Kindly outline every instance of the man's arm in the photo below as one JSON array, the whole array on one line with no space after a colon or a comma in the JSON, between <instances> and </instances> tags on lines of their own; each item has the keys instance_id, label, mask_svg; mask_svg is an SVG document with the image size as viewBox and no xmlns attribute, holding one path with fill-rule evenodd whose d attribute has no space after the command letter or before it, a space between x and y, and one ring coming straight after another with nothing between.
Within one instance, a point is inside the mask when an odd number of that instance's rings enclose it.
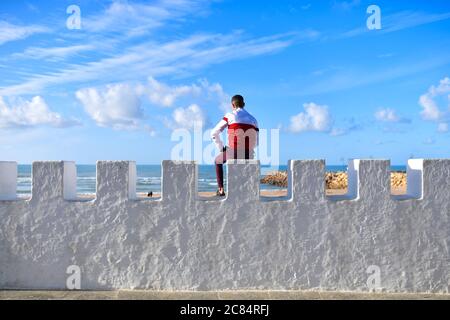
<instances>
[{"instance_id":1,"label":"man's arm","mask_svg":"<svg viewBox=\"0 0 450 320\"><path fill-rule=\"evenodd\" d=\"M222 151L224 147L223 143L221 140L220 135L223 131L228 125L227 121L224 119L220 121L212 131L211 133L211 137L214 142L220 151Z\"/></svg>"}]
</instances>

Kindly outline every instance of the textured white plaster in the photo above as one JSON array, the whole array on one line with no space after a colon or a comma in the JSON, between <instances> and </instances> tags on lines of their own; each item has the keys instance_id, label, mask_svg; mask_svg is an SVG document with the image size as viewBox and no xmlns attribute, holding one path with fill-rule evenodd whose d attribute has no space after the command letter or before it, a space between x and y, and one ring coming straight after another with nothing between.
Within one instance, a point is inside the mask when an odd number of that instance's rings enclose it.
<instances>
[{"instance_id":1,"label":"textured white plaster","mask_svg":"<svg viewBox=\"0 0 450 320\"><path fill-rule=\"evenodd\" d=\"M353 160L349 162L348 171L348 196L353 199L358 199L359 197L359 192L358 188L359 184L359 170L360 160Z\"/></svg>"},{"instance_id":2,"label":"textured white plaster","mask_svg":"<svg viewBox=\"0 0 450 320\"><path fill-rule=\"evenodd\" d=\"M408 161L407 170L408 181L407 188L407 194L412 197L419 199L421 199L423 195L422 196L423 183L422 185L423 159L412 159Z\"/></svg>"},{"instance_id":3,"label":"textured white plaster","mask_svg":"<svg viewBox=\"0 0 450 320\"><path fill-rule=\"evenodd\" d=\"M17 163L9 161L0 161L0 200L12 200L16 198L17 182Z\"/></svg>"},{"instance_id":4,"label":"textured white plaster","mask_svg":"<svg viewBox=\"0 0 450 320\"><path fill-rule=\"evenodd\" d=\"M271 201L259 199L259 163L255 161L238 161L229 163L228 178L228 198L221 200L201 200L197 194L197 166L192 162L163 161L162 200L135 199L136 170L134 161L97 162L97 193L94 201L73 200L72 191L65 193L64 189L74 187L72 162L34 162L32 173L32 198L28 200L0 201L0 289L65 289L68 265L78 265L81 269L81 290L122 289L195 290L259 289L290 290L309 289L347 291L367 291L367 268L372 265L380 266L381 289L388 292L448 292L450 280L449 238L450 188L450 160L423 160L418 169L422 178L407 183L420 183L422 199L390 196L389 160L357 160L358 197L325 197L325 160L290 161L290 198ZM11 179L1 174L0 182Z\"/></svg>"},{"instance_id":5,"label":"textured white plaster","mask_svg":"<svg viewBox=\"0 0 450 320\"><path fill-rule=\"evenodd\" d=\"M64 161L64 180L63 178L64 185L63 189L64 193L64 199L69 200L74 200L77 198L76 187L77 177L76 170L76 166L75 162Z\"/></svg>"}]
</instances>

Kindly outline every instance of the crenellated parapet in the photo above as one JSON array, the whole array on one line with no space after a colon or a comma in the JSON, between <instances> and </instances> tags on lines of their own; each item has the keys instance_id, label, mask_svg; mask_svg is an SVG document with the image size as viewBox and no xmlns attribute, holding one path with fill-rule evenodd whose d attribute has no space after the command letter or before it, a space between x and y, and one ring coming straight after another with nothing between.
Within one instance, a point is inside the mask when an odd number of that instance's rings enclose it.
<instances>
[{"instance_id":1,"label":"crenellated parapet","mask_svg":"<svg viewBox=\"0 0 450 320\"><path fill-rule=\"evenodd\" d=\"M73 264L81 269L81 289L132 289L197 290L248 289L308 289L362 291L374 290L367 282L373 266L380 271L380 290L392 292L448 292L450 284L450 223L450 159L432 160L410 159L407 166L407 195L391 196L390 177L390 160L351 160L348 167L349 189L345 196L327 196L325 190L325 160L289 161L288 197L272 199L260 197L260 166L258 161L236 160L228 163L228 193L225 199L203 199L198 194L198 168L195 162L164 161L162 165L162 198L157 200L136 197L136 163L132 161L97 161L96 196L90 202L76 196L76 166L73 161L34 162L32 166L32 197L26 200L17 197L17 163L0 161L0 289L66 289L67 268Z\"/></svg>"},{"instance_id":2,"label":"crenellated parapet","mask_svg":"<svg viewBox=\"0 0 450 320\"><path fill-rule=\"evenodd\" d=\"M289 171L288 179L289 201L315 202L347 200L374 200L374 197L389 198L393 200L424 199L430 201L438 195L447 196L443 190L449 183L445 178L448 174L447 167L450 160L431 160L413 159L408 161L407 170L407 195L391 197L390 182L390 160L350 160L348 168L348 192L345 196L326 197L324 178L326 169L325 160L299 161L290 161L288 165ZM32 201L46 202L55 199L77 201L76 186L76 163L69 161L39 161L32 164ZM134 200L138 201L136 194L136 163L132 161L98 161L97 168L96 200L109 199ZM162 165L162 192L164 201L175 201L188 198L197 199L198 168L194 162L164 161ZM235 160L228 163L230 172L228 182L230 186L228 196L229 200L254 201L259 200L260 171L259 162L248 160ZM9 161L0 162L0 200L19 200L16 195L17 181L17 163Z\"/></svg>"}]
</instances>

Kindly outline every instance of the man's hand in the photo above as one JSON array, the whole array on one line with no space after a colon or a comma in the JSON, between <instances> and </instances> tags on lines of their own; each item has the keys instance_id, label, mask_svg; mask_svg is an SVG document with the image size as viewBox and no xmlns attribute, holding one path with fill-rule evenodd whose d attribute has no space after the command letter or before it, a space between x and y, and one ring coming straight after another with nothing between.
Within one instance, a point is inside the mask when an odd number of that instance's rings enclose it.
<instances>
[{"instance_id":1,"label":"man's hand","mask_svg":"<svg viewBox=\"0 0 450 320\"><path fill-rule=\"evenodd\" d=\"M212 130L211 135L211 137L214 142L215 143L219 150L223 150L224 145L220 138L220 133L226 128L228 124L227 121L223 120L221 120L216 127Z\"/></svg>"}]
</instances>

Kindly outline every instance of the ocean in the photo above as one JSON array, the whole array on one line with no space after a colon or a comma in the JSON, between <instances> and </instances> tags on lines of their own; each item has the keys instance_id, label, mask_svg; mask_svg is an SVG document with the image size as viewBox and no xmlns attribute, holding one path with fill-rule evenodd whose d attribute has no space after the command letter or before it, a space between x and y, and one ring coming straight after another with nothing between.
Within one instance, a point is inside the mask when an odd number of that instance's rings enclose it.
<instances>
[{"instance_id":1,"label":"ocean","mask_svg":"<svg viewBox=\"0 0 450 320\"><path fill-rule=\"evenodd\" d=\"M151 191L157 193L161 191L161 165L137 165L137 193L146 193ZM77 165L77 192L80 194L91 194L96 192L96 165ZM217 186L214 166L208 165L201 165L199 168L199 173L198 188L200 192L216 192ZM18 165L18 182L17 193L21 195L31 195L31 165ZM281 170L287 170L287 165L283 165L278 167L261 166L261 175L263 176L272 171ZM348 166L342 165L331 165L326 168L328 172L346 171ZM280 189L279 187L268 185L261 185L261 189L266 190L275 190ZM406 171L406 166L394 166L390 169L394 171ZM225 183L226 181L226 165L225 167Z\"/></svg>"}]
</instances>

